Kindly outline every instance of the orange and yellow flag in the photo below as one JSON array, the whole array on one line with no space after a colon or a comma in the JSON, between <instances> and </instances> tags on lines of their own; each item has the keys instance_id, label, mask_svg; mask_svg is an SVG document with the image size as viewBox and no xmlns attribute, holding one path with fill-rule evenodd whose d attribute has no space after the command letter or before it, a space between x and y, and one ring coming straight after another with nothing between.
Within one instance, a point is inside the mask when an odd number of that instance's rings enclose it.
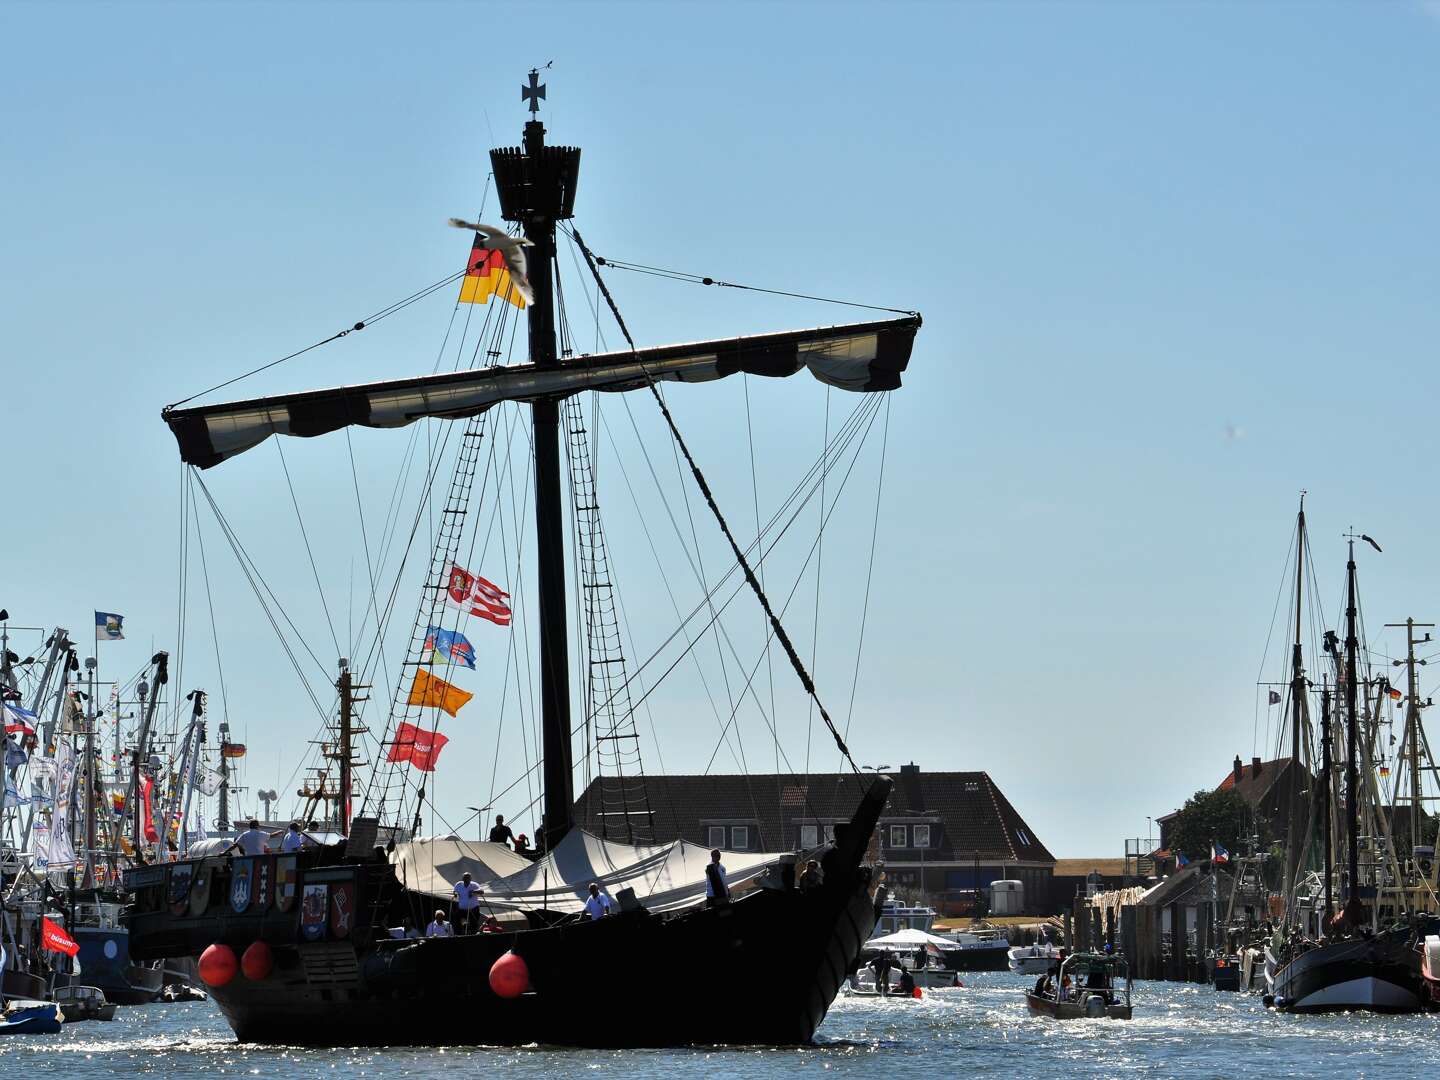
<instances>
[{"instance_id":1,"label":"orange and yellow flag","mask_svg":"<svg viewBox=\"0 0 1440 1080\"><path fill-rule=\"evenodd\" d=\"M496 295L523 310L526 306L524 299L512 284L510 275L501 252L484 247L481 236L477 234L470 256L466 274L462 281L459 303L487 304L491 296Z\"/></svg>"},{"instance_id":2,"label":"orange and yellow flag","mask_svg":"<svg viewBox=\"0 0 1440 1080\"><path fill-rule=\"evenodd\" d=\"M417 669L407 700L407 704L438 708L453 717L474 695L433 676L425 669Z\"/></svg>"}]
</instances>

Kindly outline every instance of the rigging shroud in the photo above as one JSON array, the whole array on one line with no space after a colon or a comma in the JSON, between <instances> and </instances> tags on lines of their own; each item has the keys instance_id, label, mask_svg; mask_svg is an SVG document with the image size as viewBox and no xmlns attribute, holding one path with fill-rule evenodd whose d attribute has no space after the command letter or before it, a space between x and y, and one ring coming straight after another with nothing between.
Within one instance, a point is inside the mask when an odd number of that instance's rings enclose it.
<instances>
[{"instance_id":1,"label":"rigging shroud","mask_svg":"<svg viewBox=\"0 0 1440 1080\"><path fill-rule=\"evenodd\" d=\"M176 437L183 462L206 469L254 447L274 433L311 438L349 426L400 427L424 417L455 419L476 415L501 402L558 399L584 390L627 391L644 387L648 380L706 383L738 372L784 378L806 367L817 380L852 393L888 391L899 387L921 320L918 315L892 320L733 338L569 358L552 367L524 364L418 377L163 411L162 415Z\"/></svg>"}]
</instances>

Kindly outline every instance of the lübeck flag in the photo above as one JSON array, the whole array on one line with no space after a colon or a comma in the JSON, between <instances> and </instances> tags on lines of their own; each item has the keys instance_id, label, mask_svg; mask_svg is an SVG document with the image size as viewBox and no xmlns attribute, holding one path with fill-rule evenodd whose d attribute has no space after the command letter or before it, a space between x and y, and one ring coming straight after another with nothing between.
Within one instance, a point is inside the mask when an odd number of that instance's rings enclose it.
<instances>
[{"instance_id":1,"label":"l\u00fcbeck flag","mask_svg":"<svg viewBox=\"0 0 1440 1080\"><path fill-rule=\"evenodd\" d=\"M69 956L75 956L79 950L79 946L62 928L47 917L42 917L42 939L44 947L51 951L63 953Z\"/></svg>"},{"instance_id":2,"label":"l\u00fcbeck flag","mask_svg":"<svg viewBox=\"0 0 1440 1080\"><path fill-rule=\"evenodd\" d=\"M405 762L422 771L434 771L440 751L448 741L447 737L437 732L432 732L402 721L397 727L394 739L390 747L387 760L392 763Z\"/></svg>"},{"instance_id":3,"label":"l\u00fcbeck flag","mask_svg":"<svg viewBox=\"0 0 1440 1080\"><path fill-rule=\"evenodd\" d=\"M509 595L491 582L452 563L447 569L444 586L448 604L502 626L508 626L511 622L511 610L508 604Z\"/></svg>"}]
</instances>

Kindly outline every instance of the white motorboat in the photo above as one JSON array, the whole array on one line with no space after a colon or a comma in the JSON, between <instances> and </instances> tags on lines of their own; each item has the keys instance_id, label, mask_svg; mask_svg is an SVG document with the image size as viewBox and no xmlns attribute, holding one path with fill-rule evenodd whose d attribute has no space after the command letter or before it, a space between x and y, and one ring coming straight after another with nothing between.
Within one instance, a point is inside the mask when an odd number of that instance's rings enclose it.
<instances>
[{"instance_id":1,"label":"white motorboat","mask_svg":"<svg viewBox=\"0 0 1440 1080\"><path fill-rule=\"evenodd\" d=\"M1041 975L1051 970L1053 966L1059 962L1061 950L1052 943L1040 943L1035 945L1011 947L1007 952L1010 971L1028 975Z\"/></svg>"}]
</instances>

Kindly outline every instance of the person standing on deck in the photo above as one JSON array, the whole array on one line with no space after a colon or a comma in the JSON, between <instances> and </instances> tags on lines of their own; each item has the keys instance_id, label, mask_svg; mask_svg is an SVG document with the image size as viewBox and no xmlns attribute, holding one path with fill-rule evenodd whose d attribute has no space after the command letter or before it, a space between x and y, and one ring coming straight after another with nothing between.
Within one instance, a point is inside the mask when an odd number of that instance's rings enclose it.
<instances>
[{"instance_id":1,"label":"person standing on deck","mask_svg":"<svg viewBox=\"0 0 1440 1080\"><path fill-rule=\"evenodd\" d=\"M461 934L474 933L473 923L478 915L478 908L483 891L479 885L473 882L469 872L464 872L460 881L456 882L452 889L456 899L457 916L456 923L456 933Z\"/></svg>"},{"instance_id":2,"label":"person standing on deck","mask_svg":"<svg viewBox=\"0 0 1440 1080\"><path fill-rule=\"evenodd\" d=\"M706 902L708 907L716 907L728 904L730 900L730 894L724 866L720 861L721 854L719 849L712 849L710 863L705 867L706 881Z\"/></svg>"},{"instance_id":3,"label":"person standing on deck","mask_svg":"<svg viewBox=\"0 0 1440 1080\"><path fill-rule=\"evenodd\" d=\"M608 916L611 912L612 901L608 895L601 892L598 883L592 882L588 888L589 895L586 901L584 910L592 921Z\"/></svg>"},{"instance_id":4,"label":"person standing on deck","mask_svg":"<svg viewBox=\"0 0 1440 1080\"><path fill-rule=\"evenodd\" d=\"M306 846L304 834L300 831L300 825L298 821L292 821L282 841L281 847L282 853L298 852Z\"/></svg>"},{"instance_id":5,"label":"person standing on deck","mask_svg":"<svg viewBox=\"0 0 1440 1080\"><path fill-rule=\"evenodd\" d=\"M443 910L436 910L432 922L427 926L426 937L428 938L453 936L451 924L446 921Z\"/></svg>"},{"instance_id":6,"label":"person standing on deck","mask_svg":"<svg viewBox=\"0 0 1440 1080\"><path fill-rule=\"evenodd\" d=\"M241 854L247 856L257 856L269 852L268 836L264 831L260 830L258 820L251 819L246 830L238 835L235 839L233 847L238 848Z\"/></svg>"},{"instance_id":7,"label":"person standing on deck","mask_svg":"<svg viewBox=\"0 0 1440 1080\"><path fill-rule=\"evenodd\" d=\"M496 815L495 824L489 832L489 841L508 846L513 842L514 836L509 826L505 824L503 815Z\"/></svg>"}]
</instances>

